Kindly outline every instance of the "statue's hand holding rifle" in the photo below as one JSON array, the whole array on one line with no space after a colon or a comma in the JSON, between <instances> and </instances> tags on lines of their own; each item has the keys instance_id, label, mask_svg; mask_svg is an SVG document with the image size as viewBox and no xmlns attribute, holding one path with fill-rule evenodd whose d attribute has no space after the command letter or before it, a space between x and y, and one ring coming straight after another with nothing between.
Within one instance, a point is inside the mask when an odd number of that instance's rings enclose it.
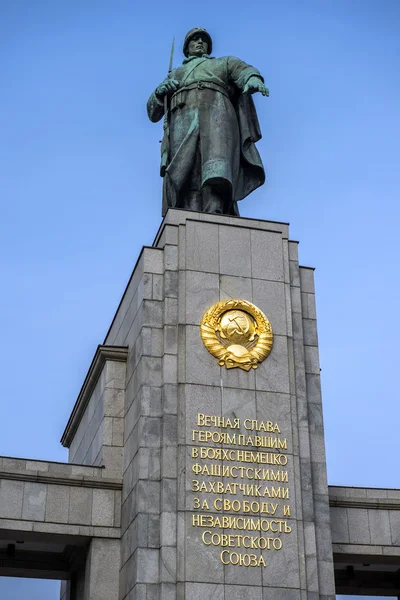
<instances>
[{"instance_id":1,"label":"statue's hand holding rifle","mask_svg":"<svg viewBox=\"0 0 400 600\"><path fill-rule=\"evenodd\" d=\"M155 93L159 101L163 102L165 97L169 97L177 90L179 86L179 82L176 80L168 77L156 88Z\"/></svg>"}]
</instances>

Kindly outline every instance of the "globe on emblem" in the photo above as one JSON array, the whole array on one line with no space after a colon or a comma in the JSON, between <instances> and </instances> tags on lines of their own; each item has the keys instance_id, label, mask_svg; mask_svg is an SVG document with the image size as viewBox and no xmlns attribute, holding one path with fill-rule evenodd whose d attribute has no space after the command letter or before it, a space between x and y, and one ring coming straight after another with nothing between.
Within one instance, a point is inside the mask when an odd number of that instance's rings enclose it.
<instances>
[{"instance_id":1,"label":"globe on emblem","mask_svg":"<svg viewBox=\"0 0 400 600\"><path fill-rule=\"evenodd\" d=\"M230 310L223 314L220 321L220 328L221 336L234 344L244 344L247 342L253 341L256 333L255 323L248 313L240 310Z\"/></svg>"},{"instance_id":2,"label":"globe on emblem","mask_svg":"<svg viewBox=\"0 0 400 600\"><path fill-rule=\"evenodd\" d=\"M260 309L246 300L230 298L218 302L211 306L204 314L200 324L200 335L207 350L217 359L220 366L224 366L228 369L239 368L246 371L256 368L270 354L273 343L273 332L268 319Z\"/></svg>"}]
</instances>

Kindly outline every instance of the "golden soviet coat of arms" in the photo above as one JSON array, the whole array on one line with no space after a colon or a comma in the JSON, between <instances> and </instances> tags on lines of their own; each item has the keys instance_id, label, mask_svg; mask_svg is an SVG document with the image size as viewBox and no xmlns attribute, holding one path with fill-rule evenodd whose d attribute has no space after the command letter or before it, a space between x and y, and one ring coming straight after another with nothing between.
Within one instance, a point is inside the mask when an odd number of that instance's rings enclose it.
<instances>
[{"instance_id":1,"label":"golden soviet coat of arms","mask_svg":"<svg viewBox=\"0 0 400 600\"><path fill-rule=\"evenodd\" d=\"M248 301L237 299L227 299L214 304L203 316L200 326L200 333L204 344L209 352L218 359L219 365L229 369L237 367L247 371L254 369L268 356L271 351L273 343L273 334L270 322L260 309Z\"/></svg>"}]
</instances>

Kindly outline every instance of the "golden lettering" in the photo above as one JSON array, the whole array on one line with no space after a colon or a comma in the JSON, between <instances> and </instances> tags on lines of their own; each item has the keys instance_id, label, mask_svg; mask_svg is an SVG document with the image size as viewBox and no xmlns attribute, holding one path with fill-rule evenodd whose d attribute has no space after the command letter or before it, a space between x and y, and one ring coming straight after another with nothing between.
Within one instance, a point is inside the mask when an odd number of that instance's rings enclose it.
<instances>
[{"instance_id":1,"label":"golden lettering","mask_svg":"<svg viewBox=\"0 0 400 600\"><path fill-rule=\"evenodd\" d=\"M245 419L243 425L244 423L244 428L248 430L261 431L276 433L282 433L277 423L273 423L272 421L260 421L252 419Z\"/></svg>"},{"instance_id":2,"label":"golden lettering","mask_svg":"<svg viewBox=\"0 0 400 600\"><path fill-rule=\"evenodd\" d=\"M224 466L213 464L204 464L194 463L192 466L192 471L197 474L205 475L211 477L229 477L233 479L247 479L257 481L275 481L284 483L288 483L288 472L280 470L276 471L272 469L267 469L239 466Z\"/></svg>"},{"instance_id":3,"label":"golden lettering","mask_svg":"<svg viewBox=\"0 0 400 600\"><path fill-rule=\"evenodd\" d=\"M227 550L222 550L220 554L220 559L223 564L228 565L228 564L244 566L249 567L266 566L265 560L262 555L250 554L243 554L235 552L231 552Z\"/></svg>"},{"instance_id":4,"label":"golden lettering","mask_svg":"<svg viewBox=\"0 0 400 600\"><path fill-rule=\"evenodd\" d=\"M213 506L215 510L220 511L222 510L227 511L250 513L258 513L275 515L278 505L268 502L263 502L244 500L231 500L227 498L216 498L213 502Z\"/></svg>"},{"instance_id":5,"label":"golden lettering","mask_svg":"<svg viewBox=\"0 0 400 600\"><path fill-rule=\"evenodd\" d=\"M206 481L192 480L192 491L195 492L219 494L225 494L236 495L239 491L245 496L279 498L288 498L289 490L288 488L278 487L279 488L258 485L230 482L224 485L221 481Z\"/></svg>"},{"instance_id":6,"label":"golden lettering","mask_svg":"<svg viewBox=\"0 0 400 600\"><path fill-rule=\"evenodd\" d=\"M216 415L211 415L213 416L198 413L197 418L197 426L202 427L214 427L226 429L226 428L235 429L240 429L240 420L236 418L232 420L228 418Z\"/></svg>"},{"instance_id":7,"label":"golden lettering","mask_svg":"<svg viewBox=\"0 0 400 600\"><path fill-rule=\"evenodd\" d=\"M197 430L192 430L192 442L208 443L212 442L218 444L245 446L250 446L258 448L281 449L287 450L287 438L282 439L275 437L258 435L254 436L240 434L236 436L236 433L230 434L226 432Z\"/></svg>"},{"instance_id":8,"label":"golden lettering","mask_svg":"<svg viewBox=\"0 0 400 600\"><path fill-rule=\"evenodd\" d=\"M278 437L281 433L279 425L269 420L245 419L242 423L239 419L198 413L197 418L198 429L192 429L192 442L205 445L191 448L191 457L198 460L192 464L192 471L197 477L192 480L193 510L204 512L192 513L192 526L202 528L201 540L205 546L221 546L220 559L222 563L243 566L266 566L263 556L251 551L279 551L282 547L282 539L293 530L285 517L291 517L290 505L282 505L282 513L278 512L279 504L271 500L289 499L289 488L281 485L289 482L288 472L280 467L287 467L288 457L280 451L289 449L287 439ZM228 431L234 429L240 429L241 423L248 434ZM211 494L210 501L202 499L199 494ZM213 461L225 461L225 464L213 464ZM211 509L218 514L205 514ZM251 467L242 463L254 463ZM230 465L229 461L239 463ZM274 482L267 485L262 482Z\"/></svg>"},{"instance_id":9,"label":"golden lettering","mask_svg":"<svg viewBox=\"0 0 400 600\"><path fill-rule=\"evenodd\" d=\"M209 530L205 530L202 535L201 538L204 544L210 546L208 545L227 547L268 550L280 548L282 547L280 538L275 538L235 534L225 534L215 533Z\"/></svg>"},{"instance_id":10,"label":"golden lettering","mask_svg":"<svg viewBox=\"0 0 400 600\"><path fill-rule=\"evenodd\" d=\"M255 452L248 450L239 450L208 447L200 447L199 452L200 458L211 460L222 460L244 462L258 463L272 465L287 466L288 458L286 455L278 453L260 452L259 451Z\"/></svg>"},{"instance_id":11,"label":"golden lettering","mask_svg":"<svg viewBox=\"0 0 400 600\"><path fill-rule=\"evenodd\" d=\"M234 516L232 515L192 514L192 526L197 527L216 529L225 529L247 531L257 531L277 533L291 533L291 527L285 519L274 519Z\"/></svg>"}]
</instances>

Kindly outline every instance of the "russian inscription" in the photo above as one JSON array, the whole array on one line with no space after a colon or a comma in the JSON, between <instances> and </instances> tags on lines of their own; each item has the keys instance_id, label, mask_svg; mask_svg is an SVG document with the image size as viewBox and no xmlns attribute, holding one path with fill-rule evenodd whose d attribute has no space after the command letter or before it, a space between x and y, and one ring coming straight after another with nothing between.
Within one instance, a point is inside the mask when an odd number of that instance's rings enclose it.
<instances>
[{"instance_id":1,"label":"russian inscription","mask_svg":"<svg viewBox=\"0 0 400 600\"><path fill-rule=\"evenodd\" d=\"M286 534L290 535L292 527L288 520L291 516L289 485L288 456L283 452L288 450L288 439L281 436L281 429L278 423L247 418L243 420L226 418L221 416L198 413L196 427L192 432L191 456L194 460L191 468L195 477L191 482L193 501L192 527L202 528L201 541L206 546L217 546L221 548L220 559L222 563L248 567L268 566L263 552L282 550ZM239 433L242 427L247 433Z\"/></svg>"}]
</instances>

